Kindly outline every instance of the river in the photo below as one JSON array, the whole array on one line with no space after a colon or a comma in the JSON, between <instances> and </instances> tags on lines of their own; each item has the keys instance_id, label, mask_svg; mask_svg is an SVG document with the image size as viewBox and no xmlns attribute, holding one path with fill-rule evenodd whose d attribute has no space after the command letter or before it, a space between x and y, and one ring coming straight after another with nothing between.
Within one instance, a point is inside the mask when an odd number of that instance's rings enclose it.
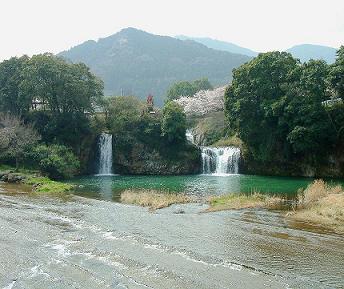
<instances>
[{"instance_id":1,"label":"river","mask_svg":"<svg viewBox=\"0 0 344 289\"><path fill-rule=\"evenodd\" d=\"M32 197L25 195L0 195L0 289L87 288L256 288L344 288L344 237L303 223L291 223L283 216L284 212L257 209L202 213L206 206L201 204L177 205L151 213L145 208L122 204L108 200L117 198L118 193L132 177L89 178L89 185L97 189L93 199L76 196L67 201L45 197ZM226 182L222 179L203 181L220 194L218 183ZM79 193L91 191L86 179L77 179L73 181L83 186ZM165 177L149 183L164 186L174 178ZM184 180L182 188L202 187L199 177L195 177L195 186L185 186ZM137 178L136 188L147 183L147 177ZM2 193L12 190L8 185L0 184ZM196 193L192 188L189 193ZM298 179L302 182L307 179Z\"/></svg>"}]
</instances>

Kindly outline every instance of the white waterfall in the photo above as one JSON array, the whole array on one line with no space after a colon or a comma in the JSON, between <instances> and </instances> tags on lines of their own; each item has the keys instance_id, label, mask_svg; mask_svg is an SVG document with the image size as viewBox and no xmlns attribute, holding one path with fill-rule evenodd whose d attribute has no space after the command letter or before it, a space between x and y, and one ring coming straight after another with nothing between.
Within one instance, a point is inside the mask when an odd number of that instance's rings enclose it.
<instances>
[{"instance_id":1,"label":"white waterfall","mask_svg":"<svg viewBox=\"0 0 344 289\"><path fill-rule=\"evenodd\" d=\"M236 147L218 147L220 148L212 147L202 147L202 160L203 174L212 174L219 175L234 174L238 174L239 170L240 149Z\"/></svg>"},{"instance_id":2,"label":"white waterfall","mask_svg":"<svg viewBox=\"0 0 344 289\"><path fill-rule=\"evenodd\" d=\"M98 174L101 175L111 175L112 173L112 135L104 133L102 133L99 138L99 153L100 151L99 157L99 161Z\"/></svg>"},{"instance_id":3,"label":"white waterfall","mask_svg":"<svg viewBox=\"0 0 344 289\"><path fill-rule=\"evenodd\" d=\"M194 144L194 137L191 130L189 129L187 129L186 132L185 136L186 135L187 142L188 141L193 144Z\"/></svg>"}]
</instances>

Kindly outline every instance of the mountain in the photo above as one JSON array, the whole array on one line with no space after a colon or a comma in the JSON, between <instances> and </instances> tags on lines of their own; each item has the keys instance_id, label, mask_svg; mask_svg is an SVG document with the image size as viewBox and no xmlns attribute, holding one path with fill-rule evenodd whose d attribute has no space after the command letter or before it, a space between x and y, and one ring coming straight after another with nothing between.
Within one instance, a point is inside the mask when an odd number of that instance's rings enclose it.
<instances>
[{"instance_id":1,"label":"mountain","mask_svg":"<svg viewBox=\"0 0 344 289\"><path fill-rule=\"evenodd\" d=\"M288 52L292 54L295 58L299 58L302 62L305 62L311 59L321 59L325 60L329 64L334 62L336 57L336 49L331 47L318 45L304 44L300 45L297 45L290 48L286 50Z\"/></svg>"},{"instance_id":2,"label":"mountain","mask_svg":"<svg viewBox=\"0 0 344 289\"><path fill-rule=\"evenodd\" d=\"M183 35L179 35L174 37L181 40L192 40L202 44L210 48L222 51L227 51L227 52L239 54L246 55L254 57L258 55L258 52L256 52L247 48L242 47L237 45L233 43L222 41L210 38L205 37L201 38L194 37L190 37Z\"/></svg>"},{"instance_id":3,"label":"mountain","mask_svg":"<svg viewBox=\"0 0 344 289\"><path fill-rule=\"evenodd\" d=\"M73 62L84 62L90 67L92 71L105 82L105 95L113 95L128 94L135 95L143 99L151 92L155 97L155 103L159 105L163 104L167 88L176 81L185 80L193 80L205 77L215 86L227 84L231 79L233 69L250 60L249 56L214 50L193 41L184 41L171 37L154 35L134 28L126 28L111 36L95 41L91 40L57 54Z\"/></svg>"},{"instance_id":4,"label":"mountain","mask_svg":"<svg viewBox=\"0 0 344 289\"><path fill-rule=\"evenodd\" d=\"M302 44L291 47L285 51L292 54L295 58L299 58L303 63L311 59L322 59L330 64L334 62L336 57L336 49L331 47L318 45L306 44ZM229 42L220 41L215 39L209 38L204 38L190 37L181 35L174 37L181 40L192 40L202 44L210 48L223 51L251 56L254 57L258 55L258 52L245 48Z\"/></svg>"}]
</instances>

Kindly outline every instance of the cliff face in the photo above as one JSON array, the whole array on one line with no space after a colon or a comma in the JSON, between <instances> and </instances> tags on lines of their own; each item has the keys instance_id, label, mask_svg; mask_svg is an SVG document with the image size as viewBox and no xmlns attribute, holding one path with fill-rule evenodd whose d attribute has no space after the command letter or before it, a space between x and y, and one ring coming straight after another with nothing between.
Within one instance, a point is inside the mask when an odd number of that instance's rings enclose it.
<instances>
[{"instance_id":1,"label":"cliff face","mask_svg":"<svg viewBox=\"0 0 344 289\"><path fill-rule=\"evenodd\" d=\"M163 152L155 149L151 149L142 143L135 143L126 151L117 150L114 146L114 172L121 174L148 175L169 175L192 174L200 173L201 168L201 153L198 147L190 145L186 145L181 148L172 152Z\"/></svg>"}]
</instances>

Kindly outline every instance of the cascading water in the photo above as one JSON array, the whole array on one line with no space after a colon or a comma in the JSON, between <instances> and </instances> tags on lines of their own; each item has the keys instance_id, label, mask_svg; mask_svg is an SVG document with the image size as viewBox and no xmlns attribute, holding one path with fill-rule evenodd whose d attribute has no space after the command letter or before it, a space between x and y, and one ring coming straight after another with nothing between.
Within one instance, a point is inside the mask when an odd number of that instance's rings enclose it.
<instances>
[{"instance_id":1,"label":"cascading water","mask_svg":"<svg viewBox=\"0 0 344 289\"><path fill-rule=\"evenodd\" d=\"M111 175L112 173L112 135L104 133L102 133L99 138L99 150L100 154L99 157L99 161L98 174L101 175Z\"/></svg>"},{"instance_id":2,"label":"cascading water","mask_svg":"<svg viewBox=\"0 0 344 289\"><path fill-rule=\"evenodd\" d=\"M194 144L194 137L191 130L187 129L186 131L186 135L185 133L186 137L187 141L188 141L193 144Z\"/></svg>"},{"instance_id":3,"label":"cascading water","mask_svg":"<svg viewBox=\"0 0 344 289\"><path fill-rule=\"evenodd\" d=\"M224 147L220 148L212 147L202 147L202 158L203 174L214 174L218 175L233 174L238 174L239 170L240 149L236 147Z\"/></svg>"}]
</instances>

